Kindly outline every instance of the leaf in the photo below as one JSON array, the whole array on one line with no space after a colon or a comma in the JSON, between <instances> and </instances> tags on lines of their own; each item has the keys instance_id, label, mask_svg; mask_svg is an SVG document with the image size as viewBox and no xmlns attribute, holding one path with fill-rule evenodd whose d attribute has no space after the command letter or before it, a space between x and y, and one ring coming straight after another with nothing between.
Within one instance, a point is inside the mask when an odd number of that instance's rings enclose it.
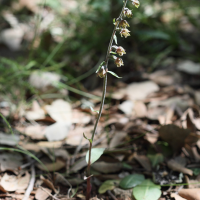
<instances>
[{"instance_id":1,"label":"leaf","mask_svg":"<svg viewBox=\"0 0 200 200\"><path fill-rule=\"evenodd\" d=\"M118 75L111 71L106 71L109 73L118 78L123 78L118 76Z\"/></svg>"},{"instance_id":2,"label":"leaf","mask_svg":"<svg viewBox=\"0 0 200 200\"><path fill-rule=\"evenodd\" d=\"M91 111L94 112L95 112L99 114L99 111L98 110L94 110L93 107L90 106Z\"/></svg>"},{"instance_id":3,"label":"leaf","mask_svg":"<svg viewBox=\"0 0 200 200\"><path fill-rule=\"evenodd\" d=\"M140 174L131 174L133 175L129 175L123 178L120 182L119 186L124 189L129 189L134 187L138 185L144 181L145 179L144 175Z\"/></svg>"},{"instance_id":4,"label":"leaf","mask_svg":"<svg viewBox=\"0 0 200 200\"><path fill-rule=\"evenodd\" d=\"M93 148L91 152L91 164L98 160L103 153L105 149L106 148ZM88 164L89 159L89 149L86 155L86 161Z\"/></svg>"},{"instance_id":5,"label":"leaf","mask_svg":"<svg viewBox=\"0 0 200 200\"><path fill-rule=\"evenodd\" d=\"M83 132L83 137L89 141L91 144L92 142L92 140L86 137L84 133Z\"/></svg>"},{"instance_id":6,"label":"leaf","mask_svg":"<svg viewBox=\"0 0 200 200\"><path fill-rule=\"evenodd\" d=\"M159 198L161 195L160 185L155 185L151 180L147 179L148 180L145 180L139 185L134 188L133 189L133 196L134 196L136 200L155 200L159 199Z\"/></svg>"},{"instance_id":7,"label":"leaf","mask_svg":"<svg viewBox=\"0 0 200 200\"><path fill-rule=\"evenodd\" d=\"M104 182L103 183L100 187L98 191L101 195L102 194L106 192L108 190L113 190L114 189L116 184L118 181L116 180L108 180Z\"/></svg>"},{"instance_id":8,"label":"leaf","mask_svg":"<svg viewBox=\"0 0 200 200\"><path fill-rule=\"evenodd\" d=\"M158 154L150 154L146 156L150 159L152 166L153 167L154 167L163 162L164 158L162 154L160 153L156 153Z\"/></svg>"},{"instance_id":9,"label":"leaf","mask_svg":"<svg viewBox=\"0 0 200 200\"><path fill-rule=\"evenodd\" d=\"M118 53L112 51L109 53L116 54Z\"/></svg>"},{"instance_id":10,"label":"leaf","mask_svg":"<svg viewBox=\"0 0 200 200\"><path fill-rule=\"evenodd\" d=\"M117 37L118 36L114 35L114 40L117 45Z\"/></svg>"},{"instance_id":11,"label":"leaf","mask_svg":"<svg viewBox=\"0 0 200 200\"><path fill-rule=\"evenodd\" d=\"M105 61L103 61L99 66L96 72L97 74L101 68L105 63Z\"/></svg>"},{"instance_id":12,"label":"leaf","mask_svg":"<svg viewBox=\"0 0 200 200\"><path fill-rule=\"evenodd\" d=\"M116 21L114 17L113 22L114 26Z\"/></svg>"}]
</instances>

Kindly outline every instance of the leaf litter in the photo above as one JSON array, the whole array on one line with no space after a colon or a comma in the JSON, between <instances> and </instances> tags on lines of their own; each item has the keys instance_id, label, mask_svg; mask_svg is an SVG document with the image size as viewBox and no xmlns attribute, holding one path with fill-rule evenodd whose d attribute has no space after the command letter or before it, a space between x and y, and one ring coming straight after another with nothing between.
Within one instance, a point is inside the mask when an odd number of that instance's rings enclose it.
<instances>
[{"instance_id":1,"label":"leaf litter","mask_svg":"<svg viewBox=\"0 0 200 200\"><path fill-rule=\"evenodd\" d=\"M145 78L139 82L133 82L128 84L117 82L118 87L113 87L112 90L108 89L107 97L110 97L110 104L106 103L95 137L93 150L97 150L99 160L91 160L95 163L91 165L94 195L93 199L105 199L113 195L118 199L138 199L165 200L173 197L177 199L199 199L198 175L194 174L194 169L200 169L199 160L200 143L199 139L200 133L200 119L199 108L200 90L182 84L185 74L199 74L199 64L185 60L177 65L177 70L173 71L169 69L159 70L144 76ZM11 196L17 199L22 199L31 180L29 172L30 166L35 165L37 175L45 174L37 177L29 198L41 199L50 199L54 197L61 199L84 199L86 189L85 178L87 163L85 159L89 145L83 134L90 139L96 115L90 110L90 106L96 111L99 107L99 100L94 101L83 99L79 103L65 100L60 97L56 99L39 99L31 101L29 106L24 106L23 111L16 122L11 124L15 135L8 135L8 128L2 128L0 136L0 144L4 147L0 149L0 167L1 171L0 180L0 189L4 196ZM47 94L51 90L57 90L52 82L59 82L63 77L53 73L40 73L36 72L30 75L29 81L32 86L42 94ZM192 186L193 180L197 188L188 188L180 189L177 184L184 184L187 176L187 184ZM27 150L40 159L41 163L34 160ZM26 153L9 151L10 146ZM18 43L16 45L9 48L19 48ZM7 117L9 112L1 112ZM184 158L184 163L180 160L176 157ZM101 88L95 92L101 94ZM65 91L69 98L71 94ZM37 12L37 5L33 11ZM121 174L127 174L123 178ZM4 102L0 98L0 103Z\"/></svg>"}]
</instances>

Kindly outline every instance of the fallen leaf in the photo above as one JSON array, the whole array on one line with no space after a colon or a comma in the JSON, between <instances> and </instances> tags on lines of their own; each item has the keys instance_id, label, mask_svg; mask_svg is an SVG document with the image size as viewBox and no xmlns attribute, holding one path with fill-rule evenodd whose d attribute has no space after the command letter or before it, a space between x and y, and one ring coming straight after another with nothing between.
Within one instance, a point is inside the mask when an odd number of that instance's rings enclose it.
<instances>
[{"instance_id":1,"label":"fallen leaf","mask_svg":"<svg viewBox=\"0 0 200 200\"><path fill-rule=\"evenodd\" d=\"M51 105L46 105L45 108L46 109L48 113L51 117L53 119L57 122L63 122L69 124L71 124L72 120L72 111L71 106L68 102L61 99L59 99L55 100Z\"/></svg>"},{"instance_id":2,"label":"fallen leaf","mask_svg":"<svg viewBox=\"0 0 200 200\"><path fill-rule=\"evenodd\" d=\"M183 129L178 127L178 126L171 124L167 125L165 125L160 128L159 130L159 134L161 138L165 141L169 143L169 144L173 149L176 152L180 150L184 146L185 142L185 140L190 133L191 132L187 129Z\"/></svg>"},{"instance_id":3,"label":"fallen leaf","mask_svg":"<svg viewBox=\"0 0 200 200\"><path fill-rule=\"evenodd\" d=\"M69 122L57 122L49 126L44 130L46 138L49 140L47 141L58 141L62 140L66 138L71 127L71 123Z\"/></svg>"},{"instance_id":4,"label":"fallen leaf","mask_svg":"<svg viewBox=\"0 0 200 200\"><path fill-rule=\"evenodd\" d=\"M7 134L0 132L0 144L3 145L16 146L14 145L18 144L19 140L20 140L18 135L8 134Z\"/></svg>"},{"instance_id":5,"label":"fallen leaf","mask_svg":"<svg viewBox=\"0 0 200 200\"><path fill-rule=\"evenodd\" d=\"M45 130L46 126L35 125L31 125L27 127L16 127L17 130L26 135L32 138L32 139L39 140L45 139Z\"/></svg>"},{"instance_id":6,"label":"fallen leaf","mask_svg":"<svg viewBox=\"0 0 200 200\"><path fill-rule=\"evenodd\" d=\"M41 163L42 161L43 163L48 170L48 171L52 172L57 171L61 169L66 166L65 162L59 159L56 159L56 161L52 163L48 163L44 161L41 159ZM44 170L46 170L41 164L37 163L36 165L39 169Z\"/></svg>"},{"instance_id":7,"label":"fallen leaf","mask_svg":"<svg viewBox=\"0 0 200 200\"><path fill-rule=\"evenodd\" d=\"M48 198L50 193L53 191L47 188L44 188L44 190L40 188L39 188L36 190L35 199L40 200L44 200ZM46 191L48 192L45 192Z\"/></svg>"},{"instance_id":8,"label":"fallen leaf","mask_svg":"<svg viewBox=\"0 0 200 200\"><path fill-rule=\"evenodd\" d=\"M0 171L3 172L7 170L13 171L20 167L23 163L23 158L21 154L16 152L9 153L5 152L2 154L0 154Z\"/></svg>"},{"instance_id":9,"label":"fallen leaf","mask_svg":"<svg viewBox=\"0 0 200 200\"><path fill-rule=\"evenodd\" d=\"M181 189L178 193L180 196L188 200L200 200L200 188L196 188L194 189Z\"/></svg>"},{"instance_id":10,"label":"fallen leaf","mask_svg":"<svg viewBox=\"0 0 200 200\"><path fill-rule=\"evenodd\" d=\"M116 131L112 137L109 145L109 148L113 148L120 144L121 144L121 142L126 136L126 132L120 131Z\"/></svg>"},{"instance_id":11,"label":"fallen leaf","mask_svg":"<svg viewBox=\"0 0 200 200\"><path fill-rule=\"evenodd\" d=\"M193 171L187 168L186 168L178 162L175 160L172 159L168 161L167 164L169 168L175 171L181 172L185 174L187 174L191 176L193 175Z\"/></svg>"},{"instance_id":12,"label":"fallen leaf","mask_svg":"<svg viewBox=\"0 0 200 200\"><path fill-rule=\"evenodd\" d=\"M128 100L126 101L125 101L117 107L121 110L121 111L127 115L131 115L132 113L132 112L134 105L133 101Z\"/></svg>"},{"instance_id":13,"label":"fallen leaf","mask_svg":"<svg viewBox=\"0 0 200 200\"><path fill-rule=\"evenodd\" d=\"M55 82L59 82L61 78L61 76L55 73L50 72L46 72L36 71L34 72L30 75L29 80L30 85L43 92L47 91L48 89L53 87L53 85Z\"/></svg>"},{"instance_id":14,"label":"fallen leaf","mask_svg":"<svg viewBox=\"0 0 200 200\"><path fill-rule=\"evenodd\" d=\"M125 96L127 96L129 100L133 100L133 101L137 100L141 100L145 99L148 95L159 90L159 86L155 83L151 81L147 81L145 82L135 83L129 84L126 88L120 89L112 94L112 98L121 99Z\"/></svg>"},{"instance_id":15,"label":"fallen leaf","mask_svg":"<svg viewBox=\"0 0 200 200\"><path fill-rule=\"evenodd\" d=\"M148 171L151 171L151 164L149 158L146 157L148 156L142 155L135 155L134 157L142 166L142 167Z\"/></svg>"},{"instance_id":16,"label":"fallen leaf","mask_svg":"<svg viewBox=\"0 0 200 200\"><path fill-rule=\"evenodd\" d=\"M97 162L93 164L92 163L92 168L100 172L108 174L108 173L112 173L120 171L122 168L122 164L120 163L110 163L102 161L101 162Z\"/></svg>"},{"instance_id":17,"label":"fallen leaf","mask_svg":"<svg viewBox=\"0 0 200 200\"><path fill-rule=\"evenodd\" d=\"M134 109L133 107L134 113L134 115L139 118L146 117L147 113L147 110L146 106L143 102L139 101L135 101L134 104Z\"/></svg>"},{"instance_id":18,"label":"fallen leaf","mask_svg":"<svg viewBox=\"0 0 200 200\"><path fill-rule=\"evenodd\" d=\"M49 181L51 180L45 179L41 174L40 178L46 186L52 190L57 194L58 192L55 188L53 184L53 182Z\"/></svg>"},{"instance_id":19,"label":"fallen leaf","mask_svg":"<svg viewBox=\"0 0 200 200\"><path fill-rule=\"evenodd\" d=\"M177 69L180 71L182 71L189 74L194 75L200 74L200 65L199 63L195 63L189 60L186 60L178 64Z\"/></svg>"},{"instance_id":20,"label":"fallen leaf","mask_svg":"<svg viewBox=\"0 0 200 200\"><path fill-rule=\"evenodd\" d=\"M176 200L188 200L184 198L183 198L177 194L175 193L171 193L171 198L174 198Z\"/></svg>"},{"instance_id":21,"label":"fallen leaf","mask_svg":"<svg viewBox=\"0 0 200 200\"><path fill-rule=\"evenodd\" d=\"M132 189L125 190L118 188L114 188L113 191L115 195L115 196L119 196L121 199L126 200L131 200L132 198Z\"/></svg>"},{"instance_id":22,"label":"fallen leaf","mask_svg":"<svg viewBox=\"0 0 200 200\"><path fill-rule=\"evenodd\" d=\"M27 188L30 180L30 175L27 171L25 174L25 176L17 175L19 176L12 175L8 175L6 172L3 176L1 180L0 185L7 191L16 191L18 188L18 190L25 189Z\"/></svg>"},{"instance_id":23,"label":"fallen leaf","mask_svg":"<svg viewBox=\"0 0 200 200\"><path fill-rule=\"evenodd\" d=\"M28 120L37 120L45 118L45 113L44 111L40 106L37 101L33 101L32 105L32 109L30 111L26 111L25 116Z\"/></svg>"}]
</instances>

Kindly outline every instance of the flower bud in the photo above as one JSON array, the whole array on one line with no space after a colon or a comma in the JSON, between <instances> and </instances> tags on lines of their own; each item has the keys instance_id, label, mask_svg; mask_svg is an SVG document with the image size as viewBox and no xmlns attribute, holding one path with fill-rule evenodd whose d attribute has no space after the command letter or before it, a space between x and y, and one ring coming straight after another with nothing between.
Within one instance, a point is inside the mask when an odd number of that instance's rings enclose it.
<instances>
[{"instance_id":1,"label":"flower bud","mask_svg":"<svg viewBox=\"0 0 200 200\"><path fill-rule=\"evenodd\" d=\"M132 4L136 7L138 8L140 6L140 2L137 0L131 0Z\"/></svg>"},{"instance_id":2,"label":"flower bud","mask_svg":"<svg viewBox=\"0 0 200 200\"><path fill-rule=\"evenodd\" d=\"M123 47L119 46L116 50L116 52L119 56L123 56L123 54L126 54L125 49Z\"/></svg>"},{"instance_id":3,"label":"flower bud","mask_svg":"<svg viewBox=\"0 0 200 200\"><path fill-rule=\"evenodd\" d=\"M124 28L126 28L128 26L129 28L129 25L127 21L125 20L121 20L119 24L119 27Z\"/></svg>"},{"instance_id":4,"label":"flower bud","mask_svg":"<svg viewBox=\"0 0 200 200\"><path fill-rule=\"evenodd\" d=\"M125 8L123 12L125 18L126 17L131 18L132 16L133 15L131 10L127 8Z\"/></svg>"},{"instance_id":5,"label":"flower bud","mask_svg":"<svg viewBox=\"0 0 200 200\"><path fill-rule=\"evenodd\" d=\"M124 66L123 61L121 58L116 57L115 61L114 61L117 66L117 67L121 67L123 64Z\"/></svg>"},{"instance_id":6,"label":"flower bud","mask_svg":"<svg viewBox=\"0 0 200 200\"><path fill-rule=\"evenodd\" d=\"M107 72L104 68L104 66L102 66L98 72L99 73L97 73L100 78L104 78Z\"/></svg>"},{"instance_id":7,"label":"flower bud","mask_svg":"<svg viewBox=\"0 0 200 200\"><path fill-rule=\"evenodd\" d=\"M129 33L130 31L128 29L124 28L124 30L123 28L120 32L122 38L124 36L126 38L131 35Z\"/></svg>"}]
</instances>

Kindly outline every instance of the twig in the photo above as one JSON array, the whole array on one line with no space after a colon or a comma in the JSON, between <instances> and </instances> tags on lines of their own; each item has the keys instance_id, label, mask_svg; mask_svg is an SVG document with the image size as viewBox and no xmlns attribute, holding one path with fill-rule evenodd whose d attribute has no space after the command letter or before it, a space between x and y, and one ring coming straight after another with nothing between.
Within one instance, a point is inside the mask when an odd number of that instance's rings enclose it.
<instances>
[{"instance_id":1,"label":"twig","mask_svg":"<svg viewBox=\"0 0 200 200\"><path fill-rule=\"evenodd\" d=\"M112 193L109 189L107 192L110 196L111 196L113 200L118 200Z\"/></svg>"},{"instance_id":2,"label":"twig","mask_svg":"<svg viewBox=\"0 0 200 200\"><path fill-rule=\"evenodd\" d=\"M40 188L50 196L54 199L59 200L59 199L55 197L49 192L42 187L40 185L39 188Z\"/></svg>"},{"instance_id":3,"label":"twig","mask_svg":"<svg viewBox=\"0 0 200 200\"><path fill-rule=\"evenodd\" d=\"M27 189L22 200L28 200L31 192L32 192L34 186L35 178L35 168L33 164L31 167L31 177L28 188Z\"/></svg>"}]
</instances>

